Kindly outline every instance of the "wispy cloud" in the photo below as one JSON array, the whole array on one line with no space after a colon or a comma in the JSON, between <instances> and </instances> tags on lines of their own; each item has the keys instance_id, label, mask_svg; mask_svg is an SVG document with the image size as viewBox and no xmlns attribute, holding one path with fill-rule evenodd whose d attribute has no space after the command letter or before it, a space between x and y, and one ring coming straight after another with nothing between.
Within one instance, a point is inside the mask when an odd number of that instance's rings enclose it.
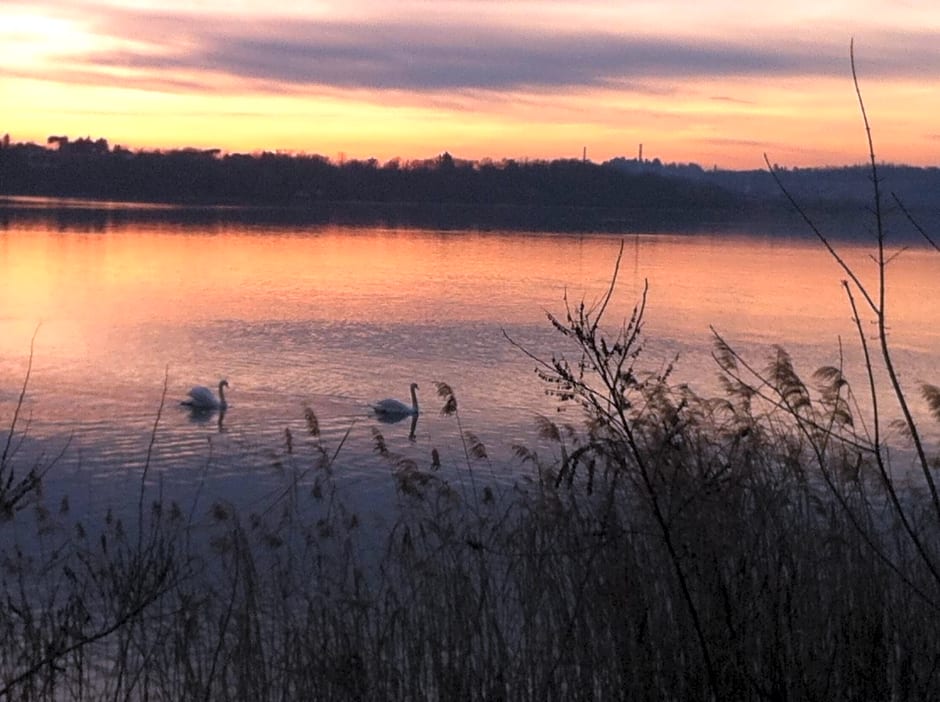
<instances>
[{"instance_id":1,"label":"wispy cloud","mask_svg":"<svg viewBox=\"0 0 940 702\"><path fill-rule=\"evenodd\" d=\"M68 80L111 82L119 68L141 79L172 83L181 88L227 90L229 81L218 82L220 76L252 81L254 90L266 84L271 91L317 86L350 89L406 90L421 93L475 90L541 90L603 87L677 80L741 77L847 76L847 37L838 36L810 41L779 27L763 36L736 37L703 29L700 37L621 33L590 27L551 31L519 24L494 25L481 18L437 18L434 22L399 16L352 21L318 19L259 17L249 21L224 15L111 8L92 13L89 6L77 11L73 4L68 11L58 8L100 38L107 49L71 55ZM864 63L868 76L940 77L940 46L933 31L888 30L864 39Z\"/></svg>"}]
</instances>

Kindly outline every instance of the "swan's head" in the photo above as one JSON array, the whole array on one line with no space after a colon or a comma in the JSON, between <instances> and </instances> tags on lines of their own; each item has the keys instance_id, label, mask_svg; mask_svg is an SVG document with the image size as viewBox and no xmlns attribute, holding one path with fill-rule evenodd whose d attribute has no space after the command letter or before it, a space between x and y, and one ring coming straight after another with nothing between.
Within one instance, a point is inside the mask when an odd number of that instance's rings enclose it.
<instances>
[{"instance_id":1,"label":"swan's head","mask_svg":"<svg viewBox=\"0 0 940 702\"><path fill-rule=\"evenodd\" d=\"M413 382L412 384L411 382L410 388L412 392L416 391L419 387L418 384Z\"/></svg>"},{"instance_id":2,"label":"swan's head","mask_svg":"<svg viewBox=\"0 0 940 702\"><path fill-rule=\"evenodd\" d=\"M219 384L219 388L225 387L229 387L229 383L226 379L222 379Z\"/></svg>"}]
</instances>

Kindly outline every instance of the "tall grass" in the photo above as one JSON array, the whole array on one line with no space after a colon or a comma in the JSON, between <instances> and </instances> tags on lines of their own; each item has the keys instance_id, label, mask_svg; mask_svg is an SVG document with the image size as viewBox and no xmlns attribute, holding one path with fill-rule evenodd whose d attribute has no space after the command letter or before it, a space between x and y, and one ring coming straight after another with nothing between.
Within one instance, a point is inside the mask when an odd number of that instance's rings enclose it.
<instances>
[{"instance_id":1,"label":"tall grass","mask_svg":"<svg viewBox=\"0 0 940 702\"><path fill-rule=\"evenodd\" d=\"M540 423L551 458L519 446L529 470L512 489L480 484L475 498L451 476L467 466L394 465L401 509L378 557L364 557L363 521L335 501L335 480L316 450L292 453L308 476L266 513L241 515L224 504L211 505L206 538L196 539L181 509L151 501L144 516L143 544L114 516L94 530L68 523L69 514L34 513L43 546L36 554L6 550L3 564L0 657L4 694L11 699L205 699L209 700L368 699L928 699L939 691L937 633L940 620L937 583L868 472L872 466L849 445L828 451L823 464L793 419L778 408L742 409L743 397L704 399L654 378L637 379L626 414L632 438L596 418L583 428ZM935 525L912 498L918 533L924 542L938 543Z\"/></svg>"},{"instance_id":2,"label":"tall grass","mask_svg":"<svg viewBox=\"0 0 940 702\"><path fill-rule=\"evenodd\" d=\"M897 481L879 415L860 416L851 382L839 366L820 369L807 380L781 347L761 363L744 358L716 333L714 353L725 391L707 398L671 381L671 368L646 372L643 331L646 291L624 323L608 328L606 314L616 283L616 267L609 290L594 304L565 302L563 314L549 316L563 350L548 360L529 352L556 401L581 408L578 422L538 419L539 447L516 446L520 469L513 486L489 477L486 446L461 422L455 389L438 383L443 410L459 424L462 462L447 466L435 449L423 463L394 455L376 430L374 449L387 460L398 499L396 518L386 532L374 533L341 499L335 466L343 446L325 444L314 409L303 408L307 437L284 436L285 489L259 512L243 514L221 501L191 514L142 481L136 513L89 524L71 515L66 501L52 509L39 493L38 469L23 470L16 447L19 401L0 469L6 503L0 569L0 698L23 700L588 700L923 700L940 698L940 519L930 484L936 458L922 440L912 412L904 419L922 469L916 482ZM922 388L932 418L940 421L936 385ZM10 524L32 526L29 548L16 542ZM891 354L884 334L867 368ZM882 289L867 297L887 320Z\"/></svg>"}]
</instances>

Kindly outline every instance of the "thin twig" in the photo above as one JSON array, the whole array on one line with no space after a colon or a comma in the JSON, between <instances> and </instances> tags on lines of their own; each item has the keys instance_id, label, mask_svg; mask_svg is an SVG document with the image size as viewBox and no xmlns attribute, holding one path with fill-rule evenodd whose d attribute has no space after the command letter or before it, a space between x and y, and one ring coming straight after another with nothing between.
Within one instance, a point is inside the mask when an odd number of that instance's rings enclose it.
<instances>
[{"instance_id":1,"label":"thin twig","mask_svg":"<svg viewBox=\"0 0 940 702\"><path fill-rule=\"evenodd\" d=\"M168 390L169 367L167 366L165 370L165 374L164 383L158 408L151 433L148 445L145 462L140 480L140 486L138 506L138 551L140 551L142 546L143 530L143 520L144 510L143 506L146 489L146 482L151 462L152 454L156 439L158 427L162 417L162 413L164 408Z\"/></svg>"},{"instance_id":2,"label":"thin twig","mask_svg":"<svg viewBox=\"0 0 940 702\"><path fill-rule=\"evenodd\" d=\"M891 194L894 201L900 210L905 216L911 225L915 228L931 247L940 252L940 247L915 219L898 196L893 191Z\"/></svg>"},{"instance_id":3,"label":"thin twig","mask_svg":"<svg viewBox=\"0 0 940 702\"><path fill-rule=\"evenodd\" d=\"M870 125L858 81L854 55L854 39L850 45L851 65L853 80L867 136L873 193L875 222L877 230L879 288L879 301L876 311L881 357L894 394L901 410L919 461L920 466L930 493L935 515L940 521L940 496L918 428L910 409L895 369L887 337L886 285L885 232L881 201L880 184ZM937 576L936 569L930 564L933 573Z\"/></svg>"},{"instance_id":4,"label":"thin twig","mask_svg":"<svg viewBox=\"0 0 940 702\"><path fill-rule=\"evenodd\" d=\"M34 349L35 341L42 323L37 325L31 338L27 367L23 383L14 412L9 431L3 452L0 456L0 471L5 470L19 416L23 406L27 389L29 382L34 356Z\"/></svg>"}]
</instances>

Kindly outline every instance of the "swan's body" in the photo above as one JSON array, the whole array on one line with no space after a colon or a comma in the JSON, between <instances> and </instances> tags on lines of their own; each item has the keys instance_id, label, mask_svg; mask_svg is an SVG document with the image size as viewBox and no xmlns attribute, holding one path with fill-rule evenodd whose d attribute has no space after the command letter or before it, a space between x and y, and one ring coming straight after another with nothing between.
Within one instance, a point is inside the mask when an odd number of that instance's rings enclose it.
<instances>
[{"instance_id":1,"label":"swan's body","mask_svg":"<svg viewBox=\"0 0 940 702\"><path fill-rule=\"evenodd\" d=\"M218 389L218 399L209 387L201 386L195 386L187 393L190 399L181 401L181 404L197 409L207 410L214 409L226 410L227 406L223 388L228 387L228 381L223 379L219 382Z\"/></svg>"},{"instance_id":2,"label":"swan's body","mask_svg":"<svg viewBox=\"0 0 940 702\"><path fill-rule=\"evenodd\" d=\"M410 384L410 390L412 402L410 406L396 399L384 399L374 404L372 408L375 413L380 419L401 418L408 416L416 416L420 413L416 393L418 387L417 383Z\"/></svg>"}]
</instances>

